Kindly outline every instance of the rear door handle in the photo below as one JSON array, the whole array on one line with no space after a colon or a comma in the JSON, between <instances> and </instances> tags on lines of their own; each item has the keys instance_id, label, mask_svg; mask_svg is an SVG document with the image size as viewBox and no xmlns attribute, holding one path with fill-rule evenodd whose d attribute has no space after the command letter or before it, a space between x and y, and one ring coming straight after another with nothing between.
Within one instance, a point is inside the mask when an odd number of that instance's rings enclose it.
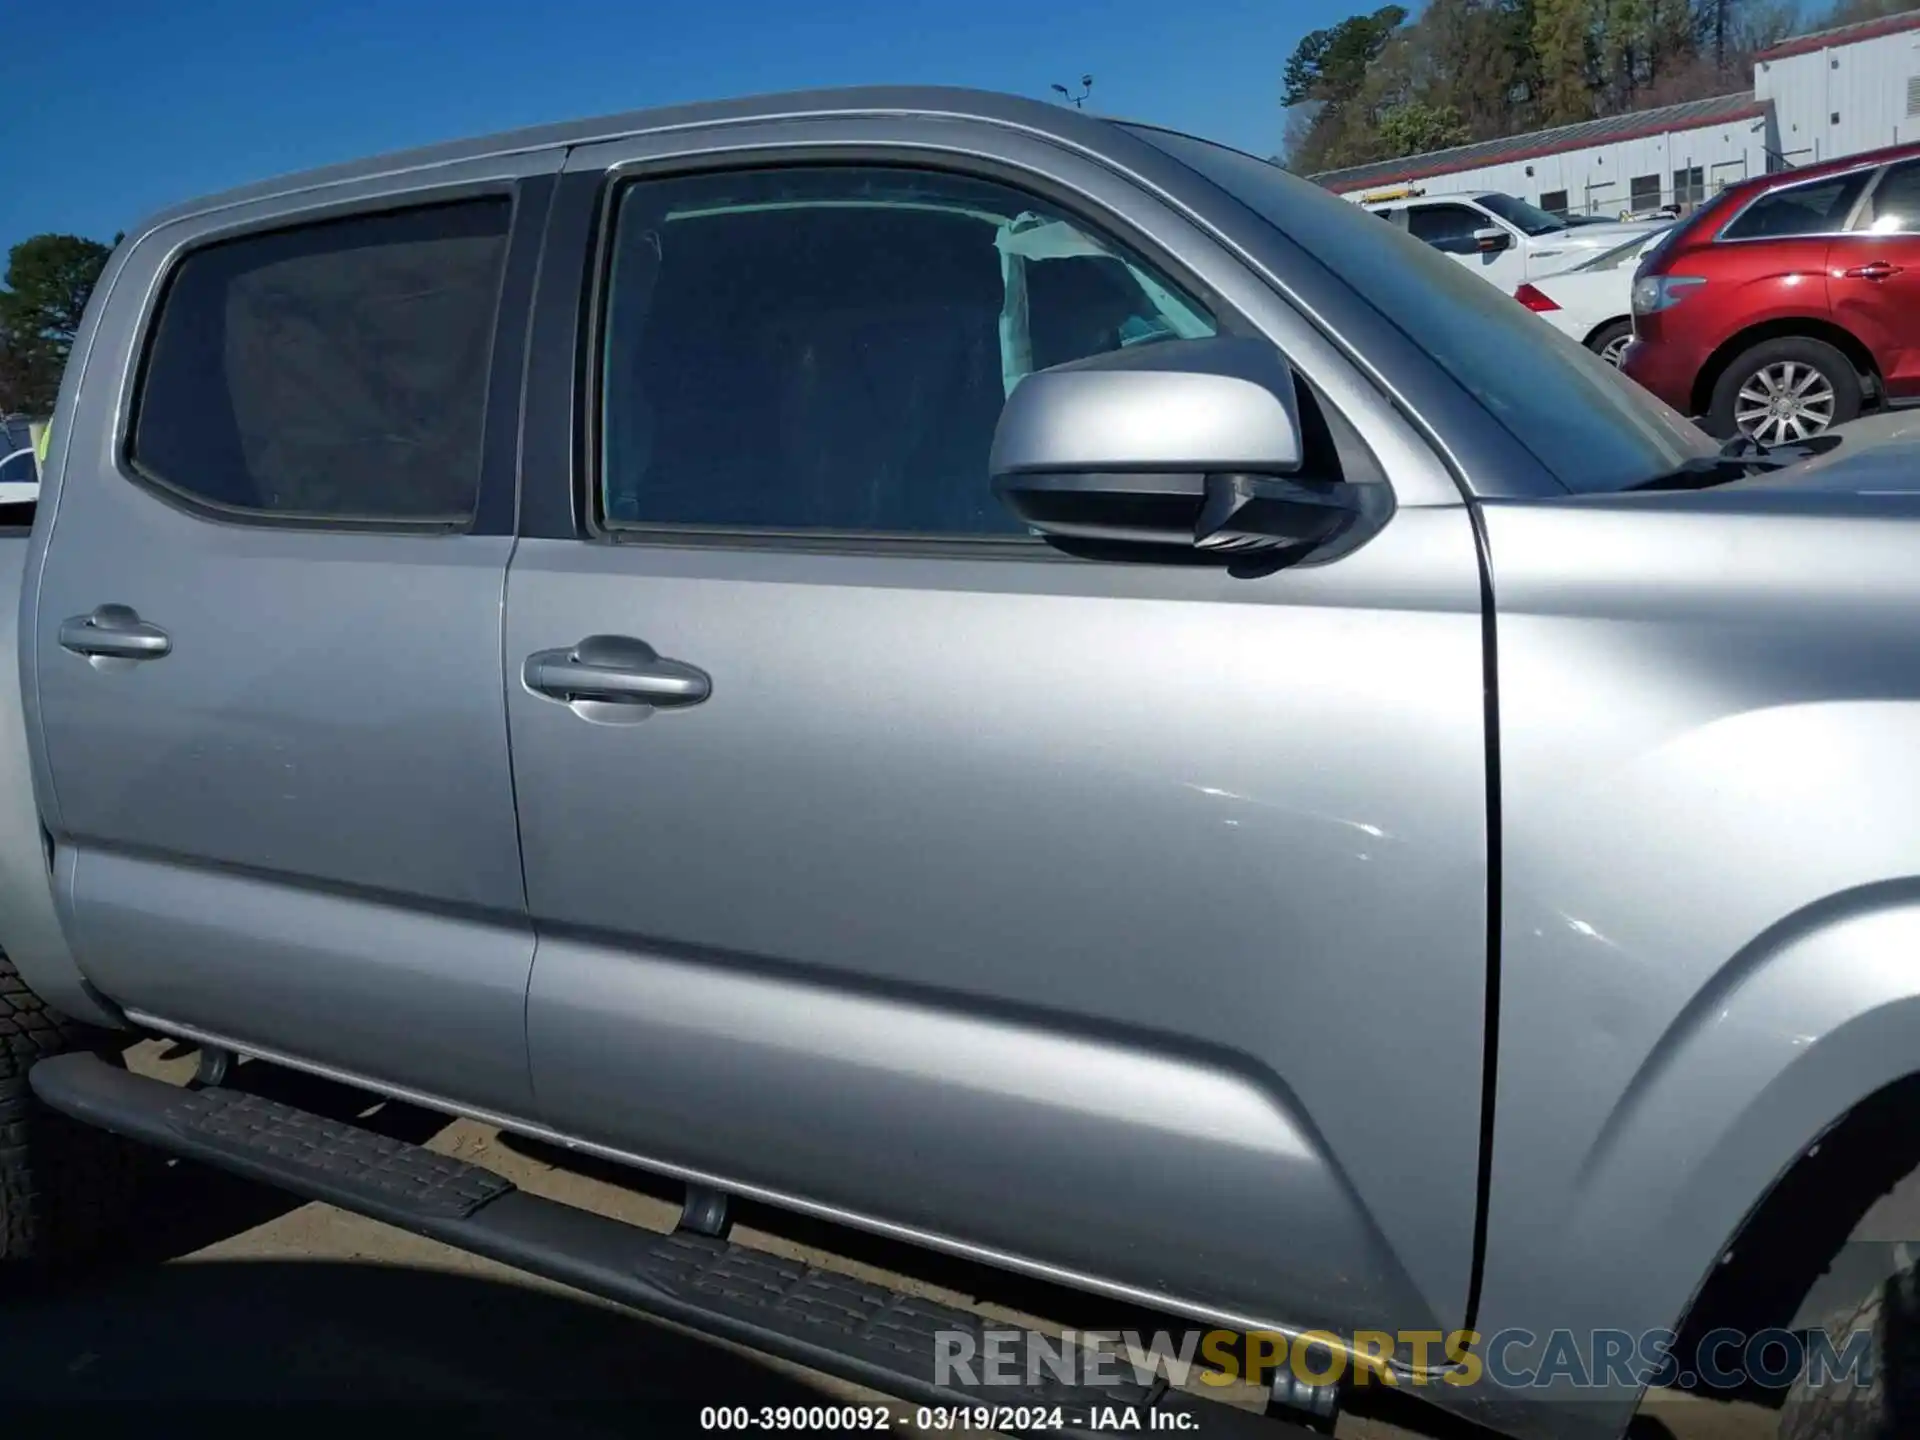
<instances>
[{"instance_id":1,"label":"rear door handle","mask_svg":"<svg viewBox=\"0 0 1920 1440\"><path fill-rule=\"evenodd\" d=\"M68 618L60 625L57 638L60 645L72 653L94 659L144 660L164 657L171 652L171 638L159 627L142 620L132 608L123 605L107 604L96 607L90 614Z\"/></svg>"},{"instance_id":2,"label":"rear door handle","mask_svg":"<svg viewBox=\"0 0 1920 1440\"><path fill-rule=\"evenodd\" d=\"M532 692L564 703L603 702L643 708L685 706L702 703L711 694L711 680L705 672L685 662L664 658L643 641L624 636L593 635L570 647L538 651L527 657L523 669L523 681Z\"/></svg>"},{"instance_id":3,"label":"rear door handle","mask_svg":"<svg viewBox=\"0 0 1920 1440\"><path fill-rule=\"evenodd\" d=\"M1873 261L1844 271L1845 278L1858 278L1876 281L1883 280L1902 272L1903 267L1883 261Z\"/></svg>"}]
</instances>

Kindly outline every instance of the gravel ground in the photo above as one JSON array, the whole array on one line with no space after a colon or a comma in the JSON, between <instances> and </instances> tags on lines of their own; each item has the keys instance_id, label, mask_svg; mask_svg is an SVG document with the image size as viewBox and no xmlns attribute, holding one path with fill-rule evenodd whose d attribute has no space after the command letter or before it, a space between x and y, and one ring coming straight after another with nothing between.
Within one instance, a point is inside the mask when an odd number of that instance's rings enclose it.
<instances>
[{"instance_id":1,"label":"gravel ground","mask_svg":"<svg viewBox=\"0 0 1920 1440\"><path fill-rule=\"evenodd\" d=\"M152 1189L126 1255L57 1289L0 1295L0 1424L8 1435L71 1434L83 1413L138 1426L137 1436L316 1433L408 1416L437 1435L626 1435L697 1432L701 1406L860 1403L892 1407L897 1429L912 1429L912 1408L798 1367L699 1339L576 1291L321 1204L310 1204L191 1165L168 1161ZM670 1187L478 1126L371 1099L321 1081L247 1065L248 1086L341 1119L356 1114L389 1133L495 1169L525 1189L665 1232L679 1210ZM881 1242L781 1217L781 1236L753 1228L751 1209L736 1222L735 1239L1030 1324L1034 1314L887 1270L902 1254ZM1648 1406L1678 1440L1760 1440L1775 1433L1771 1416L1761 1411L1678 1400ZM184 1078L192 1058L152 1043L129 1054L135 1069ZM1347 1440L1413 1440L1412 1432L1346 1416L1338 1433ZM960 1286L977 1270L919 1263L915 1271Z\"/></svg>"}]
</instances>

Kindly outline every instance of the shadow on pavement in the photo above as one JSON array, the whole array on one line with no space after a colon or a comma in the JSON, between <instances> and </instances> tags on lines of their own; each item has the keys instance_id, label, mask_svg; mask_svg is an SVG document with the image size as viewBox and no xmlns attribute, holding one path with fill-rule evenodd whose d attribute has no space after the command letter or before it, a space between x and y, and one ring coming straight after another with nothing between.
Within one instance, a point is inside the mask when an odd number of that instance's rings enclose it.
<instances>
[{"instance_id":1,"label":"shadow on pavement","mask_svg":"<svg viewBox=\"0 0 1920 1440\"><path fill-rule=\"evenodd\" d=\"M326 1432L336 1440L356 1440L354 1432L473 1436L689 1434L698 1432L701 1406L831 1405L823 1393L734 1353L600 1305L473 1275L353 1263L212 1261L151 1267L79 1284L62 1292L0 1299L0 1347L6 1378L5 1435L109 1433L270 1436Z\"/></svg>"}]
</instances>

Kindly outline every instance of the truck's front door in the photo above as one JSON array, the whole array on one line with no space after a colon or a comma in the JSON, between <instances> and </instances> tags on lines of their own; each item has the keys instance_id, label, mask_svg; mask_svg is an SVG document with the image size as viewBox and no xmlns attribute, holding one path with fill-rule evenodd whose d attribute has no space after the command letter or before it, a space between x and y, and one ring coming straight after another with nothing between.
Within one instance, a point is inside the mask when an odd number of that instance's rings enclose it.
<instances>
[{"instance_id":1,"label":"truck's front door","mask_svg":"<svg viewBox=\"0 0 1920 1440\"><path fill-rule=\"evenodd\" d=\"M849 120L630 141L573 152L549 235L528 402L524 529L508 578L509 713L529 899L540 943L528 1000L530 1054L543 1122L621 1153L879 1226L1257 1320L1455 1324L1467 1297L1479 1128L1487 868L1480 592L1471 522L1429 452L1345 360L1203 230L1100 166L989 126ZM1121 346L1220 331L1281 336L1324 406L1352 422L1340 463L1385 471L1402 506L1370 545L1328 565L1273 574L1068 559L1019 529L988 491L987 450L1005 394L1028 371ZM859 164L780 147L815 141L861 145Z\"/></svg>"},{"instance_id":2,"label":"truck's front door","mask_svg":"<svg viewBox=\"0 0 1920 1440\"><path fill-rule=\"evenodd\" d=\"M501 700L500 608L512 528L518 384L537 251L557 153L230 209L143 236L121 270L79 385L64 467L28 604L38 781L53 834L60 903L82 969L109 998L161 1021L482 1106L527 1108L522 999L531 959Z\"/></svg>"}]
</instances>

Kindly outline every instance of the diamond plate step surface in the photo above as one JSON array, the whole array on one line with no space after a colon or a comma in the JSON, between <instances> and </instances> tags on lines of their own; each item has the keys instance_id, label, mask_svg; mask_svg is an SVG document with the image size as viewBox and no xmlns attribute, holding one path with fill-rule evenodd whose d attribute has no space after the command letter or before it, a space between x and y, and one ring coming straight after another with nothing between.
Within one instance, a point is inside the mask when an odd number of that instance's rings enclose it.
<instances>
[{"instance_id":1,"label":"diamond plate step surface","mask_svg":"<svg viewBox=\"0 0 1920 1440\"><path fill-rule=\"evenodd\" d=\"M463 1218L515 1188L510 1182L490 1170L248 1093L222 1089L183 1091L167 1112L167 1118L179 1131L223 1152L270 1157L279 1164L374 1191L391 1204L436 1217Z\"/></svg>"},{"instance_id":2,"label":"diamond plate step surface","mask_svg":"<svg viewBox=\"0 0 1920 1440\"><path fill-rule=\"evenodd\" d=\"M700 1236L677 1234L654 1240L636 1269L645 1279L708 1310L735 1315L814 1343L862 1355L878 1366L938 1384L939 1337L963 1336L972 1343L961 1348L978 1370L986 1348L983 1330L1013 1328L967 1311L925 1300L793 1259ZM1146 1406L1158 1397L1163 1386L1124 1380L1092 1390L1066 1382L1042 1363L1030 1374L1016 1361L1021 1384L981 1387L977 1398L993 1404L1029 1407Z\"/></svg>"}]
</instances>

